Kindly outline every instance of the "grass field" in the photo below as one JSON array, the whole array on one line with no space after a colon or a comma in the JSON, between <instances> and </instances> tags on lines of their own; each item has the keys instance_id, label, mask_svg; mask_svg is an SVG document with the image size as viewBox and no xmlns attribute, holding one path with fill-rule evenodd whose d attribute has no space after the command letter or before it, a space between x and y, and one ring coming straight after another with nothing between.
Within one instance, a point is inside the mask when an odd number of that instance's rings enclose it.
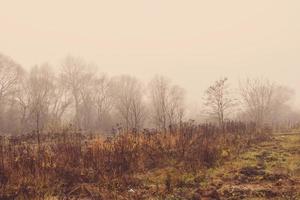
<instances>
[{"instance_id":1,"label":"grass field","mask_svg":"<svg viewBox=\"0 0 300 200\"><path fill-rule=\"evenodd\" d=\"M108 166L101 168L103 161L108 162L105 158L99 164L101 170L97 172L88 166L94 161L82 155L94 155L82 150L77 152L77 148L82 146L75 145L75 149L68 149L62 150L63 146L58 146L61 153L55 154L55 158L60 154L64 161L51 159L48 154L44 159L49 161L49 166L42 164L38 167L34 160L33 167L24 169L12 168L19 171L10 171L10 177L3 186L5 174L0 176L2 185L0 189L1 199L119 199L123 200L134 199L172 200L179 199L195 200L212 199L285 199L289 200L300 199L300 132L293 132L272 134L269 138L262 141L253 141L243 148L236 145L245 145L247 144L238 142L227 149L226 145L219 148L221 150L216 161L212 166L196 165L189 167L189 163L179 156L184 155L191 161L190 154L182 154L179 147L175 148L176 144L173 137L162 139L160 144L153 143L144 150L138 150L133 154L127 151L115 149L119 153L115 155L117 160L124 159L122 163L111 165L111 169L124 165L127 161L135 171L128 170L120 175L114 175L115 171L108 171L109 176L104 174L102 170L110 170ZM154 163L155 167L145 168L139 163L127 160L131 154L136 156L136 161L145 165L147 156L138 154L148 152L154 147L152 156L156 156L155 161L161 163ZM108 149L119 146L109 146L90 158L94 160L96 155L104 156L108 153L114 153ZM26 157L17 157L12 162L19 163L18 159L22 160L23 166L30 163ZM120 144L131 145L130 140L127 139ZM161 144L168 144L173 150L167 151L167 146ZM181 154L174 156L174 149ZM81 168L76 168L77 159ZM74 162L75 166L70 168L69 164ZM93 147L97 149L99 144L95 143ZM189 145L186 149L198 147ZM64 148L70 148L67 142ZM163 160L158 159L159 154ZM192 156L197 158L198 154ZM128 149L133 149L130 145ZM237 153L236 149L241 149ZM68 166L63 165L68 162Z\"/></svg>"},{"instance_id":2,"label":"grass field","mask_svg":"<svg viewBox=\"0 0 300 200\"><path fill-rule=\"evenodd\" d=\"M294 132L285 134L274 134L272 140L258 144L258 145L253 144L251 148L236 158L233 158L220 166L209 170L200 170L194 173L187 173L175 167L156 170L137 177L146 184L146 188L150 189L135 192L149 194L149 190L153 193L153 199L230 199L234 200L245 199L285 199L289 200L296 199L300 199L300 133ZM166 192L165 188L166 182L166 175L169 175L170 191Z\"/></svg>"}]
</instances>

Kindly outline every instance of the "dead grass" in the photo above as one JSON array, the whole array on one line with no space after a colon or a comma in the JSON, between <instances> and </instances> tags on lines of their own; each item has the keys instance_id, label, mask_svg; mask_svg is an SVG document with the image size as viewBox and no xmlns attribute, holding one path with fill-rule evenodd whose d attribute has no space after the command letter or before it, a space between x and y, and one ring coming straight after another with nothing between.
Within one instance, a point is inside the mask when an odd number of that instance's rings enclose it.
<instances>
[{"instance_id":1,"label":"dead grass","mask_svg":"<svg viewBox=\"0 0 300 200\"><path fill-rule=\"evenodd\" d=\"M75 197L87 197L97 199L147 199L151 197L159 199L177 199L194 198L194 195L207 195L202 189L209 187L212 181L221 180L226 176L230 177L231 172L227 171L227 163L240 155L245 156L244 152L253 144L268 139L263 135L253 133L255 127L247 126L241 123L229 122L225 133L212 125L206 124L200 125L186 124L176 131L169 133L156 132L145 134L125 133L115 138L108 139L87 137L77 133L64 133L47 136L43 135L41 145L37 146L35 137L21 137L8 140L2 138L1 171L0 175L1 187L1 198L37 199ZM231 167L239 170L241 164L232 162ZM249 155L251 163L255 156ZM216 195L213 191L211 195Z\"/></svg>"}]
</instances>

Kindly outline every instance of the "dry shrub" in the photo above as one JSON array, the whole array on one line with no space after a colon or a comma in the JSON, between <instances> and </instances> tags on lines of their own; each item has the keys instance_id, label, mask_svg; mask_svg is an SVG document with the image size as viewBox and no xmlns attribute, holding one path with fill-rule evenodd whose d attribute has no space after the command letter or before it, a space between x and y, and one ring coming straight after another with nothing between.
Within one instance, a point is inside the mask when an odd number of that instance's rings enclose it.
<instances>
[{"instance_id":1,"label":"dry shrub","mask_svg":"<svg viewBox=\"0 0 300 200\"><path fill-rule=\"evenodd\" d=\"M66 195L79 185L86 184L97 185L104 190L125 191L129 186L134 187L139 187L139 181L133 178L133 174L140 173L151 169L169 166L178 166L182 167L186 170L196 170L203 167L208 168L221 163L224 158L222 152L228 152L228 154L238 153L246 145L259 138L268 139L255 133L255 125L251 124L245 124L238 122L228 122L222 130L215 126L210 124L195 125L192 123L183 123L169 133L151 132L148 131L140 134L132 133L124 133L114 138L90 138L78 133L61 133L42 135L40 145L37 145L35 136L24 136L8 140L3 138L1 140L1 149L0 182L2 186L10 186L13 194L19 194L36 189L40 192L39 196L43 196L47 193L58 195ZM47 187L44 191L43 187Z\"/></svg>"}]
</instances>

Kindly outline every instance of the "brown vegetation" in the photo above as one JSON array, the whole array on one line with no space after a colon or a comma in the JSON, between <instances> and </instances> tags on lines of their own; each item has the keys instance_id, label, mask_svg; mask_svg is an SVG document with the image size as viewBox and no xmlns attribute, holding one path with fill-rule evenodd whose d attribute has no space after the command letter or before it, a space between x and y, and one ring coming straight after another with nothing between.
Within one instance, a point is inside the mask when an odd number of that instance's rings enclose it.
<instances>
[{"instance_id":1,"label":"brown vegetation","mask_svg":"<svg viewBox=\"0 0 300 200\"><path fill-rule=\"evenodd\" d=\"M255 124L246 124L235 122L227 122L225 126L225 132L210 124L196 125L189 123L182 124L180 128L174 128L172 132L164 133L146 130L142 133L124 133L114 138L102 139L94 135L84 137L82 134L65 131L58 134L51 133L41 135L39 145L35 135L27 135L1 138L1 167L0 177L2 198L24 197L26 199L53 197L64 197L79 196L84 194L90 197L100 198L110 194L119 195L123 193L130 194L130 190L144 186L133 176L153 169L175 166L187 171L196 171L200 169L206 169L218 165L225 159L232 155L236 155L244 149L251 143L262 139L262 134L255 134ZM166 190L171 190L171 186L166 178Z\"/></svg>"}]
</instances>

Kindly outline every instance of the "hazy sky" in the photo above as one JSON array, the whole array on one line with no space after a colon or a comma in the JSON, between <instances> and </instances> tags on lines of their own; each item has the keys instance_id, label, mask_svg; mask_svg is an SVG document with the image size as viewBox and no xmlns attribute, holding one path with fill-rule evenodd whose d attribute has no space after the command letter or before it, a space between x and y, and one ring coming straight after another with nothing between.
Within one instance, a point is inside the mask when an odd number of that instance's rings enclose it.
<instances>
[{"instance_id":1,"label":"hazy sky","mask_svg":"<svg viewBox=\"0 0 300 200\"><path fill-rule=\"evenodd\" d=\"M184 0L105 0L47 0L0 0L0 52L9 56L28 69L33 65L48 61L56 66L65 55L79 56L98 65L100 70L112 75L125 73L135 75L144 80L149 80L154 74L161 74L165 75L186 89L190 102L196 102L201 99L204 89L217 78L227 75L233 84L240 78L248 76L268 77L273 80L287 85L295 89L297 93L297 98L296 102L300 102L300 0L254 0L248 1L234 0Z\"/></svg>"}]
</instances>

